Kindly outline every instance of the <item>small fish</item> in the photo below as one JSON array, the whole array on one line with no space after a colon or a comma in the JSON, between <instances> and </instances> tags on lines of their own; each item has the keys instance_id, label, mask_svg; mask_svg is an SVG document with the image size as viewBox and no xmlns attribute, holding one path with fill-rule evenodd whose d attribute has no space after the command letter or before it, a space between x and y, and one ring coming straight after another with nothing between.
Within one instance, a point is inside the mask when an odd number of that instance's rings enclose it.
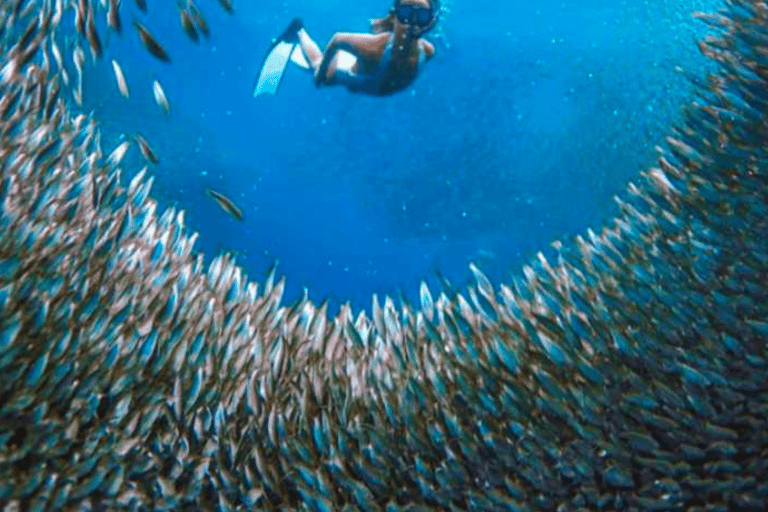
<instances>
[{"instance_id":1,"label":"small fish","mask_svg":"<svg viewBox=\"0 0 768 512\"><path fill-rule=\"evenodd\" d=\"M183 29L187 35L193 42L198 43L199 41L199 37L196 29L192 19L192 16L188 10L186 9L179 3L178 5L180 13L180 18L181 24Z\"/></svg>"},{"instance_id":2,"label":"small fish","mask_svg":"<svg viewBox=\"0 0 768 512\"><path fill-rule=\"evenodd\" d=\"M73 62L76 69L78 75L82 76L83 72L83 68L85 60L85 56L83 51L79 44L78 44L73 51Z\"/></svg>"},{"instance_id":3,"label":"small fish","mask_svg":"<svg viewBox=\"0 0 768 512\"><path fill-rule=\"evenodd\" d=\"M46 77L50 74L52 74L53 67L49 58L48 53L44 45L43 44L41 53L42 61L42 65L41 69L43 73ZM40 43L43 43L42 39Z\"/></svg>"},{"instance_id":4,"label":"small fish","mask_svg":"<svg viewBox=\"0 0 768 512\"><path fill-rule=\"evenodd\" d=\"M78 33L85 36L85 27L86 7L84 1L80 0L75 8L75 27Z\"/></svg>"},{"instance_id":5,"label":"small fish","mask_svg":"<svg viewBox=\"0 0 768 512\"><path fill-rule=\"evenodd\" d=\"M122 25L121 20L119 14L119 7L116 0L109 0L109 7L107 13L107 20L108 26L115 30L118 34L122 34Z\"/></svg>"},{"instance_id":6,"label":"small fish","mask_svg":"<svg viewBox=\"0 0 768 512\"><path fill-rule=\"evenodd\" d=\"M147 8L146 1L144 0L136 0L136 4L137 6L142 12L147 13Z\"/></svg>"},{"instance_id":7,"label":"small fish","mask_svg":"<svg viewBox=\"0 0 768 512\"><path fill-rule=\"evenodd\" d=\"M74 98L78 106L82 106L83 100L83 77L84 53L78 44L73 53L73 60L77 73L77 81L75 89L73 93Z\"/></svg>"},{"instance_id":8,"label":"small fish","mask_svg":"<svg viewBox=\"0 0 768 512\"><path fill-rule=\"evenodd\" d=\"M53 81L53 85L49 85L47 95L46 107L44 113L44 117L46 120L50 120L57 102L60 90L60 82L57 80Z\"/></svg>"},{"instance_id":9,"label":"small fish","mask_svg":"<svg viewBox=\"0 0 768 512\"><path fill-rule=\"evenodd\" d=\"M166 114L169 114L170 107L166 96L159 82L156 79L153 83L153 92L156 103L163 109Z\"/></svg>"},{"instance_id":10,"label":"small fish","mask_svg":"<svg viewBox=\"0 0 768 512\"><path fill-rule=\"evenodd\" d=\"M116 167L120 164L124 157L130 145L129 141L124 141L116 148L113 151L108 158L108 162L111 166Z\"/></svg>"},{"instance_id":11,"label":"small fish","mask_svg":"<svg viewBox=\"0 0 768 512\"><path fill-rule=\"evenodd\" d=\"M102 44L97 32L96 28L93 14L91 13L88 17L86 25L86 33L89 44L94 61L95 60L101 57L103 49Z\"/></svg>"},{"instance_id":12,"label":"small fish","mask_svg":"<svg viewBox=\"0 0 768 512\"><path fill-rule=\"evenodd\" d=\"M147 141L139 134L135 134L134 137L139 146L141 152L145 159L154 164L159 164L159 159L150 147Z\"/></svg>"},{"instance_id":13,"label":"small fish","mask_svg":"<svg viewBox=\"0 0 768 512\"><path fill-rule=\"evenodd\" d=\"M36 90L34 108L34 112L40 112L45 110L46 99L46 95L47 91L44 82L39 82L36 86Z\"/></svg>"},{"instance_id":14,"label":"small fish","mask_svg":"<svg viewBox=\"0 0 768 512\"><path fill-rule=\"evenodd\" d=\"M38 29L40 28L38 19L37 18L31 21L20 38L17 44L17 48L22 49L26 47L31 43L33 39L38 33Z\"/></svg>"},{"instance_id":15,"label":"small fish","mask_svg":"<svg viewBox=\"0 0 768 512\"><path fill-rule=\"evenodd\" d=\"M124 98L129 98L129 92L125 77L117 61L112 60L112 64L119 91Z\"/></svg>"},{"instance_id":16,"label":"small fish","mask_svg":"<svg viewBox=\"0 0 768 512\"><path fill-rule=\"evenodd\" d=\"M187 8L191 16L197 27L203 35L204 37L208 38L210 35L209 27L206 21L200 12L195 5L192 0L188 0L187 4Z\"/></svg>"},{"instance_id":17,"label":"small fish","mask_svg":"<svg viewBox=\"0 0 768 512\"><path fill-rule=\"evenodd\" d=\"M232 5L231 0L219 0L219 2L223 9L230 14L233 14L233 9Z\"/></svg>"},{"instance_id":18,"label":"small fish","mask_svg":"<svg viewBox=\"0 0 768 512\"><path fill-rule=\"evenodd\" d=\"M213 198L225 212L235 219L240 221L244 221L244 216L241 210L228 198L210 188L206 188L206 193L209 197Z\"/></svg>"},{"instance_id":19,"label":"small fish","mask_svg":"<svg viewBox=\"0 0 768 512\"><path fill-rule=\"evenodd\" d=\"M158 59L169 64L170 59L166 51L149 32L149 31L138 22L134 21L133 23L139 34L140 39L149 52Z\"/></svg>"},{"instance_id":20,"label":"small fish","mask_svg":"<svg viewBox=\"0 0 768 512\"><path fill-rule=\"evenodd\" d=\"M39 49L44 37L41 35L37 36L22 53L17 65L21 69L27 66L32 60L36 55Z\"/></svg>"},{"instance_id":21,"label":"small fish","mask_svg":"<svg viewBox=\"0 0 768 512\"><path fill-rule=\"evenodd\" d=\"M54 27L58 27L62 18L64 10L65 9L63 0L55 0L55 9L53 13L52 19L52 23Z\"/></svg>"},{"instance_id":22,"label":"small fish","mask_svg":"<svg viewBox=\"0 0 768 512\"><path fill-rule=\"evenodd\" d=\"M63 69L64 68L62 55L55 41L52 38L51 43L51 52L54 58L59 69Z\"/></svg>"}]
</instances>

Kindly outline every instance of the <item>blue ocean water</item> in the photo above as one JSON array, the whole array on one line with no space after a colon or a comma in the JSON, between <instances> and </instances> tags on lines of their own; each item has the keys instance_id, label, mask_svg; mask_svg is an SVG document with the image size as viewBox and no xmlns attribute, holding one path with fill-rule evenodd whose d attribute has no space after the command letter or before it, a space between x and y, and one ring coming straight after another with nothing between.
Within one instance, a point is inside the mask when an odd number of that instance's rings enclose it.
<instances>
[{"instance_id":1,"label":"blue ocean water","mask_svg":"<svg viewBox=\"0 0 768 512\"><path fill-rule=\"evenodd\" d=\"M86 109L92 110L102 123L106 152L135 131L146 137L162 161L149 170L155 177L153 196L163 209L171 205L184 209L189 229L200 233L197 247L209 260L223 251L233 252L248 275L258 281L276 260L279 274L287 277L286 302L298 298L306 287L315 302L329 297L333 309L347 300L357 309L370 307L372 294L402 295L414 302L421 279L437 288L439 274L461 289L470 280L469 262L473 262L495 282L506 280L539 251L551 254L550 243L605 226L616 212L612 198L655 162L655 148L680 118L680 107L693 100L685 72L704 75L706 63L694 44L705 28L689 16L692 11L714 9L715 1L630 1L602 0L521 2L492 0L452 1L431 38L438 50L418 80L406 91L384 99L355 95L341 88L315 89L310 76L298 68L289 69L277 96L251 97L255 76L272 39L296 16L302 16L309 33L323 47L336 31L367 31L369 18L386 15L390 3L375 0L311 2L307 0L235 3L235 16L225 13L214 0L197 2L212 29L212 38L195 45L183 34L173 2L150 2L149 14L133 13L170 52L172 64L160 63L147 54L130 26L106 43L106 58L94 64L85 86ZM245 223L229 218L204 192L208 186L227 195L245 212ZM128 101L118 95L109 60L120 62L132 93ZM152 101L152 80L160 80L172 105L167 117ZM144 165L135 149L124 162L128 178Z\"/></svg>"}]
</instances>

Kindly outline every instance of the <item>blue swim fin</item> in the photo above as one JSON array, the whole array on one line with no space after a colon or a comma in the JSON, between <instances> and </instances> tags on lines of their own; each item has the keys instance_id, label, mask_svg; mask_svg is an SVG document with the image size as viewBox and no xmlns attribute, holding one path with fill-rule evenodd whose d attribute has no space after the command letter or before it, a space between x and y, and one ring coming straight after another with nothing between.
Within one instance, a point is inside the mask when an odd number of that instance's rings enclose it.
<instances>
[{"instance_id":1,"label":"blue swim fin","mask_svg":"<svg viewBox=\"0 0 768 512\"><path fill-rule=\"evenodd\" d=\"M308 68L309 67L299 45L298 32L304 27L301 18L295 18L288 27L278 38L274 39L263 61L253 92L254 98L263 94L276 94L289 62L293 62L303 68L302 59Z\"/></svg>"}]
</instances>

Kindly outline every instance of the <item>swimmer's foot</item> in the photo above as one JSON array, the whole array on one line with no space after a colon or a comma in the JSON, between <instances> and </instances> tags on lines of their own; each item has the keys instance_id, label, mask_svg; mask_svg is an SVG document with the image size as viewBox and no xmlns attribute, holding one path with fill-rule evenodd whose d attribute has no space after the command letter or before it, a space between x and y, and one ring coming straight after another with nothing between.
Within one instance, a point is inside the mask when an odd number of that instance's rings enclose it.
<instances>
[{"instance_id":1,"label":"swimmer's foot","mask_svg":"<svg viewBox=\"0 0 768 512\"><path fill-rule=\"evenodd\" d=\"M299 17L295 17L285 31L280 37L280 40L288 42L298 43L299 41L298 32L304 28L302 19Z\"/></svg>"}]
</instances>

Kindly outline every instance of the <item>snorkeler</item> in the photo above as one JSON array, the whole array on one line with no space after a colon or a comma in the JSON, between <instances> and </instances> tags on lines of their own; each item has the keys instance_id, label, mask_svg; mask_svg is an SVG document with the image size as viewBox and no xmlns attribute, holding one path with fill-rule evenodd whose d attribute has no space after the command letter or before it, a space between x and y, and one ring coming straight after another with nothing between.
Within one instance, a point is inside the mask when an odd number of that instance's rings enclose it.
<instances>
[{"instance_id":1,"label":"snorkeler","mask_svg":"<svg viewBox=\"0 0 768 512\"><path fill-rule=\"evenodd\" d=\"M291 61L303 68L313 72L316 86L345 85L349 91L378 96L386 96L405 89L416 79L424 63L434 55L435 47L422 37L436 25L440 8L439 0L396 0L387 17L371 20L371 34L359 33L336 33L323 53L306 32L300 19L296 18L281 36L274 41L264 61L254 92L254 96L277 91L287 65Z\"/></svg>"}]
</instances>

